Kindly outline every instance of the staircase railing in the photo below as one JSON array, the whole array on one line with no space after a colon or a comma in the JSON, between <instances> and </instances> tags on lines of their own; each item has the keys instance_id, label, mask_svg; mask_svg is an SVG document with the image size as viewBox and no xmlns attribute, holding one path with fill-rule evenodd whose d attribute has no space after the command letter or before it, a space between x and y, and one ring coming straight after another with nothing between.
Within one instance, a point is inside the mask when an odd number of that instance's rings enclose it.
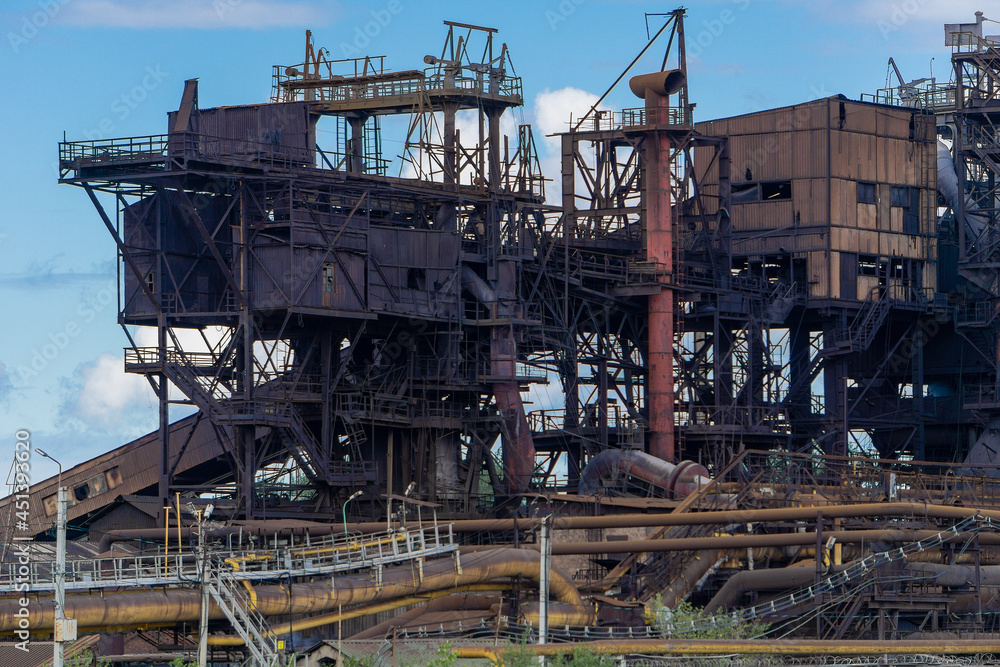
<instances>
[{"instance_id":1,"label":"staircase railing","mask_svg":"<svg viewBox=\"0 0 1000 667\"><path fill-rule=\"evenodd\" d=\"M243 583L234 578L231 572L221 567L206 567L206 573L208 590L216 603L220 608L244 643L251 656L251 664L255 667L275 667L279 662L277 639L266 620L257 610Z\"/></svg>"}]
</instances>

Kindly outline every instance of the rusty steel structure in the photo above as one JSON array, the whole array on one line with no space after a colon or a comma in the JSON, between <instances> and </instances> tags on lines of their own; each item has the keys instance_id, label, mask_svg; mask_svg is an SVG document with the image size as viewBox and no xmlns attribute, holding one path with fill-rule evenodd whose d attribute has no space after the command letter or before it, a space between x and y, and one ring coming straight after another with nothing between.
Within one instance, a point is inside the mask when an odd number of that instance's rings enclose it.
<instances>
[{"instance_id":1,"label":"rusty steel structure","mask_svg":"<svg viewBox=\"0 0 1000 667\"><path fill-rule=\"evenodd\" d=\"M267 665L278 636L319 633L349 619L356 635L415 632L457 638L534 628L547 617L557 641L604 640L599 651L661 653L760 652L761 644L683 639L698 626L767 622L785 654L889 653L878 642L907 639L894 652L978 653L1000 629L1000 434L1000 189L1000 44L977 23L945 26L954 71L950 82L904 82L857 101L839 95L735 117L696 122L688 92L683 9L676 10L612 87L626 80L636 107L607 111L602 98L560 134L559 204L548 202L531 127L509 120L525 95L509 50L493 28L446 21L445 44L417 69L389 70L381 56L334 61L307 36L303 62L275 67L269 103L201 109L196 79L188 81L164 135L60 144L61 182L84 189L119 250L121 323L129 339L124 368L147 378L159 397L159 430L67 472L72 529L96 551L73 566L74 586L143 588L107 598L71 596L67 606L94 632L183 627L199 622L201 593L191 587L195 537L213 540L209 645ZM55 479L33 486L31 529L41 537L52 525ZM661 614L686 599L707 610L687 631ZM631 71L645 53L666 41L659 72ZM553 601L543 608L529 587L544 587L550 553ZM0 598L0 632L16 628L14 602ZM52 628L46 599L31 606L41 634ZM560 388L555 403L530 409L541 385ZM389 131L399 131L403 150L395 159L384 148ZM165 512L172 505L177 529L174 556ZM200 524L209 501L222 527ZM195 414L173 421L175 404L194 406ZM463 656L496 656L496 649L466 647ZM541 526L554 531L554 545L541 544Z\"/></svg>"}]
</instances>

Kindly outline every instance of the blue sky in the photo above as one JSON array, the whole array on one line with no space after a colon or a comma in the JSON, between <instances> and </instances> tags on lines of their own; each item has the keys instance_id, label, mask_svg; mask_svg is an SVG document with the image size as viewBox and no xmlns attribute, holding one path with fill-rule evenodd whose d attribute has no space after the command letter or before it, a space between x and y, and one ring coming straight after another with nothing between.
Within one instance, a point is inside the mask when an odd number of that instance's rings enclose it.
<instances>
[{"instance_id":1,"label":"blue sky","mask_svg":"<svg viewBox=\"0 0 1000 667\"><path fill-rule=\"evenodd\" d=\"M5 0L0 11L0 125L4 130L0 172L4 204L0 218L0 295L5 311L0 323L0 460L13 455L16 430L29 429L35 442L69 467L156 428L156 404L140 378L123 374L121 357L126 338L116 323L113 243L82 189L56 185L57 144L65 132L69 140L164 133L167 112L177 107L185 79L199 77L201 107L267 101L272 65L302 62L305 28L333 55L386 55L389 69L420 68L424 54L439 53L445 33L443 19L496 27L524 84L526 104L516 120L534 123L541 151L550 151L541 134L560 130L571 111L578 116L610 84L646 42L645 12L667 12L674 5L650 1L546 0L491 2L212 0ZM907 79L948 74L948 51L943 45L943 22L973 22L973 11L990 7L965 0L840 1L720 0L691 3L686 22L689 50L690 97L698 120L734 115L840 93L855 98L885 85L887 57L893 56ZM611 107L639 106L624 87L608 99ZM35 458L36 481L54 470L46 461ZM550 179L556 156L551 151L542 162ZM654 57L638 69L657 69L662 50Z\"/></svg>"}]
</instances>

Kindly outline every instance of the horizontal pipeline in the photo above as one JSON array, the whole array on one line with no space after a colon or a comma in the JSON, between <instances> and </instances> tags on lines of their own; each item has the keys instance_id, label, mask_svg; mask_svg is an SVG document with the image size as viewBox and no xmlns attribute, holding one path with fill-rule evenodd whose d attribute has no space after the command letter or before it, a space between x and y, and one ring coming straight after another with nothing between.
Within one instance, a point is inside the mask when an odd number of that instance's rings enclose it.
<instances>
[{"instance_id":1,"label":"horizontal pipeline","mask_svg":"<svg viewBox=\"0 0 1000 667\"><path fill-rule=\"evenodd\" d=\"M824 519L871 517L914 517L955 520L961 520L978 514L1000 522L1000 511L941 505L896 502L892 503L868 503L814 507L776 508L749 510L724 510L678 513L638 513L599 516L557 517L552 519L553 529L589 529L627 527L654 527L780 521L812 520L822 511ZM309 534L315 536L326 536L343 531L340 525L321 525L289 529L275 522L275 527L227 527L210 533L214 538L241 533L245 536L252 534L265 537ZM517 519L483 519L461 520L450 522L456 532L532 530L540 526L540 519L534 518ZM99 547L100 552L107 551L114 542L131 540L162 541L164 532L162 528L111 531L102 537ZM360 522L348 525L348 530L357 533L373 533L385 531L391 525L384 522ZM192 529L183 528L182 538L190 538ZM177 531L171 531L170 539L174 539ZM403 528L397 523L392 526L397 529Z\"/></svg>"},{"instance_id":2,"label":"horizontal pipeline","mask_svg":"<svg viewBox=\"0 0 1000 667\"><path fill-rule=\"evenodd\" d=\"M596 516L554 517L551 524L554 529L590 529L624 527L654 527L780 521L814 520L821 511L824 519L862 517L911 517L961 520L977 515L1000 521L1000 511L941 505L897 502L893 503L867 503L813 507L775 508L748 510L722 510L698 512L646 514L642 513ZM513 519L477 519L452 521L453 530L464 532L530 530L539 527L541 519L535 518ZM365 533L384 531L388 526L384 521L347 524L350 531Z\"/></svg>"},{"instance_id":3,"label":"horizontal pipeline","mask_svg":"<svg viewBox=\"0 0 1000 667\"><path fill-rule=\"evenodd\" d=\"M621 553L635 553L698 550L718 550L725 549L816 545L817 532L790 533L757 535L730 535L706 537L672 538L607 542L582 542L568 543L552 542L552 555L591 555ZM877 542L914 542L939 535L941 531L882 529L881 530L823 531L822 536L824 540L834 536L840 544L851 544ZM1000 545L1000 534L980 533L978 537L980 545ZM972 538L973 534L964 532L947 536L945 542L966 541ZM525 544L522 548L537 549L538 544ZM470 547L469 550L487 550L491 547L481 548Z\"/></svg>"},{"instance_id":4,"label":"horizontal pipeline","mask_svg":"<svg viewBox=\"0 0 1000 667\"><path fill-rule=\"evenodd\" d=\"M785 640L763 639L759 640L659 639L626 639L552 644L527 644L524 648L536 654L549 656L569 653L582 648L604 655L665 655L669 654L692 655L761 654L786 655L858 655L907 654L967 655L985 653L996 653L997 641L979 639L899 640L888 642L872 640ZM459 646L451 649L457 658L484 658L500 663L504 649L478 646Z\"/></svg>"}]
</instances>

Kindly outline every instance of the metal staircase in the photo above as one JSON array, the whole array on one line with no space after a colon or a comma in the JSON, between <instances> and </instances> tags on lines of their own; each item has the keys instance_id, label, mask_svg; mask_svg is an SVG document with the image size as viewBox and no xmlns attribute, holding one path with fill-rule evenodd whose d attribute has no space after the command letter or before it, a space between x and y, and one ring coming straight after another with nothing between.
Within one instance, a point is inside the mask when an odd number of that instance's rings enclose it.
<instances>
[{"instance_id":1,"label":"metal staircase","mask_svg":"<svg viewBox=\"0 0 1000 667\"><path fill-rule=\"evenodd\" d=\"M847 326L836 331L832 345L825 346L821 354L827 356L852 352L862 352L868 349L877 333L885 322L892 307L891 290L885 288L878 297L865 302L852 322ZM873 288L873 295L881 288Z\"/></svg>"},{"instance_id":2,"label":"metal staircase","mask_svg":"<svg viewBox=\"0 0 1000 667\"><path fill-rule=\"evenodd\" d=\"M233 437L230 428L236 426L267 425L281 430L290 452L311 480L335 485L334 464L325 453L292 401L279 398L270 398L262 400L245 400L229 396L226 386L220 379L227 370L224 360L216 359L214 355L201 353L186 353L168 348L163 356L157 347L126 349L125 360L125 372L148 374L161 373L180 390L214 423L222 427L232 448ZM352 458L361 463L360 449L352 450Z\"/></svg>"},{"instance_id":3,"label":"metal staircase","mask_svg":"<svg viewBox=\"0 0 1000 667\"><path fill-rule=\"evenodd\" d=\"M289 422L282 430L289 448L296 460L310 478L321 480L327 483L332 483L330 475L329 457L323 455L319 443L293 404L289 403L286 406L288 410Z\"/></svg>"},{"instance_id":4,"label":"metal staircase","mask_svg":"<svg viewBox=\"0 0 1000 667\"><path fill-rule=\"evenodd\" d=\"M870 301L861 309L849 328L848 342L852 351L860 352L868 349L875 335L885 321L891 308L891 302L889 298L889 290L885 290L877 300Z\"/></svg>"},{"instance_id":5,"label":"metal staircase","mask_svg":"<svg viewBox=\"0 0 1000 667\"><path fill-rule=\"evenodd\" d=\"M219 567L206 567L207 585L209 592L247 648L250 658L243 664L247 667L277 667L280 659L277 646L277 639L266 620L257 610L243 583L235 578L231 572Z\"/></svg>"}]
</instances>

